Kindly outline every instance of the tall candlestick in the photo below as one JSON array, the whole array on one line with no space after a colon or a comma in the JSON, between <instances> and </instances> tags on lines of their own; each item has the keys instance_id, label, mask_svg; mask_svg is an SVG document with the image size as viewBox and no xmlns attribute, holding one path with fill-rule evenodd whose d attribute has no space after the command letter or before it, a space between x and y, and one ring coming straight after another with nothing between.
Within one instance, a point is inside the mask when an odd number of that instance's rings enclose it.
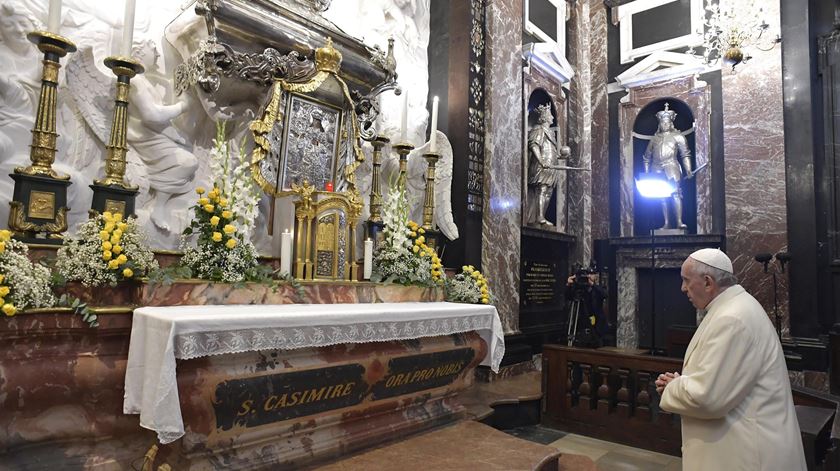
<instances>
[{"instance_id":1,"label":"tall candlestick","mask_svg":"<svg viewBox=\"0 0 840 471\"><path fill-rule=\"evenodd\" d=\"M367 280L371 278L372 270L372 263L373 241L369 238L367 238L364 243L364 257L363 278Z\"/></svg>"},{"instance_id":2,"label":"tall candlestick","mask_svg":"<svg viewBox=\"0 0 840 471\"><path fill-rule=\"evenodd\" d=\"M430 145L429 152L434 153L437 151L436 146L436 136L437 124L438 112L439 100L438 96L434 96L433 100L432 115L430 137Z\"/></svg>"},{"instance_id":3,"label":"tall candlestick","mask_svg":"<svg viewBox=\"0 0 840 471\"><path fill-rule=\"evenodd\" d=\"M50 0L49 4L47 28L50 33L59 34L61 19L61 10L62 0Z\"/></svg>"},{"instance_id":4,"label":"tall candlestick","mask_svg":"<svg viewBox=\"0 0 840 471\"><path fill-rule=\"evenodd\" d=\"M556 128L556 143L558 150L562 144L562 138L561 127L558 125Z\"/></svg>"},{"instance_id":5,"label":"tall candlestick","mask_svg":"<svg viewBox=\"0 0 840 471\"><path fill-rule=\"evenodd\" d=\"M292 235L287 228L281 235L281 246L280 269L280 273L291 273L291 266L292 256L291 252L292 246Z\"/></svg>"},{"instance_id":6,"label":"tall candlestick","mask_svg":"<svg viewBox=\"0 0 840 471\"><path fill-rule=\"evenodd\" d=\"M407 132L408 110L408 95L407 90L404 89L402 93L403 93L403 103L401 119L401 126L400 143L404 143L407 142Z\"/></svg>"},{"instance_id":7,"label":"tall candlestick","mask_svg":"<svg viewBox=\"0 0 840 471\"><path fill-rule=\"evenodd\" d=\"M133 40L136 0L125 0L125 5L122 41L120 51L120 55L124 57L130 57Z\"/></svg>"}]
</instances>

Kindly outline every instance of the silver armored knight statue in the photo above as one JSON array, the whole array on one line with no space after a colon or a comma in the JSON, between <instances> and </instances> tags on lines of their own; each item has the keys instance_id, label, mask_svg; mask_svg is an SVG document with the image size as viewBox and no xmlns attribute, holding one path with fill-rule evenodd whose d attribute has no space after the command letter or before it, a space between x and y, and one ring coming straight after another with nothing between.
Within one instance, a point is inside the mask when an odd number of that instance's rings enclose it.
<instances>
[{"instance_id":1,"label":"silver armored knight statue","mask_svg":"<svg viewBox=\"0 0 840 471\"><path fill-rule=\"evenodd\" d=\"M528 172L527 224L553 226L546 218L546 209L555 187L557 183L560 164L560 159L566 159L570 153L569 147L559 145L554 134L551 130L550 125L553 120L550 104L538 105L535 110L538 114L537 124L528 132L528 153L529 157Z\"/></svg>"},{"instance_id":2,"label":"silver armored knight statue","mask_svg":"<svg viewBox=\"0 0 840 471\"><path fill-rule=\"evenodd\" d=\"M688 226L683 222L682 211L682 191L680 185L683 169L687 180L693 178L691 159L691 154L684 134L674 127L675 111L669 109L669 104L666 102L664 110L656 113L659 124L656 134L651 137L643 157L645 172L663 174L675 189L671 196L673 202L675 217L675 226L673 225L667 199L663 198L661 202L664 219L664 225L661 229L675 228L684 229Z\"/></svg>"}]
</instances>

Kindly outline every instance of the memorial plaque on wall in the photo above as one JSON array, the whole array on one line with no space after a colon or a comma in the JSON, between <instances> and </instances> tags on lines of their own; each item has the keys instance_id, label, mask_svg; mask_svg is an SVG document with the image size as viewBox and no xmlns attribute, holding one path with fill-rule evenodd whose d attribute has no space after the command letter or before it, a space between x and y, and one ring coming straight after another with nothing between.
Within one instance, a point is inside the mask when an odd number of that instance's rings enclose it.
<instances>
[{"instance_id":1,"label":"memorial plaque on wall","mask_svg":"<svg viewBox=\"0 0 840 471\"><path fill-rule=\"evenodd\" d=\"M520 327L523 331L559 328L564 321L565 297L565 281L568 276L568 259L569 247L574 239L568 236L551 234L543 235L541 231L523 228L522 239L522 255L520 269Z\"/></svg>"},{"instance_id":2,"label":"memorial plaque on wall","mask_svg":"<svg viewBox=\"0 0 840 471\"><path fill-rule=\"evenodd\" d=\"M561 296L558 288L557 263L553 262L529 260L523 260L523 265L521 282L522 284L522 296L521 303L523 307L539 307L556 306Z\"/></svg>"}]
</instances>

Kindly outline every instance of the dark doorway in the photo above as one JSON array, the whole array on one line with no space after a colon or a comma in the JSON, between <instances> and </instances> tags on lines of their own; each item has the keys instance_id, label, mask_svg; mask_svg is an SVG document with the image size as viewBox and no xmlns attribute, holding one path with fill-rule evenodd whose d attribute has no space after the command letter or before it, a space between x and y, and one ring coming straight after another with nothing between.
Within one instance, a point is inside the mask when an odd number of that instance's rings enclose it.
<instances>
[{"instance_id":1,"label":"dark doorway","mask_svg":"<svg viewBox=\"0 0 840 471\"><path fill-rule=\"evenodd\" d=\"M696 326L696 310L681 291L680 268L657 268L653 274L654 284L651 284L653 270L649 268L638 269L639 344L640 348L651 349L651 329L654 328L655 332L653 347L656 351L664 351L666 347L666 333L669 326ZM655 309L654 323L651 327L651 309ZM655 298L655 303L650 302Z\"/></svg>"}]
</instances>

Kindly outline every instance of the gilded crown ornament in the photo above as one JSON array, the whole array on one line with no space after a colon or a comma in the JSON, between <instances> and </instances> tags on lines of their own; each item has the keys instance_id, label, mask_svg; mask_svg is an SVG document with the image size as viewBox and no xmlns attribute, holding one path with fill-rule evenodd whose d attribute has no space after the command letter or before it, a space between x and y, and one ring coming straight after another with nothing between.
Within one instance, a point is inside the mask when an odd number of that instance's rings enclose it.
<instances>
[{"instance_id":1,"label":"gilded crown ornament","mask_svg":"<svg viewBox=\"0 0 840 471\"><path fill-rule=\"evenodd\" d=\"M315 53L316 65L317 70L329 72L337 74L339 72L342 60L342 55L338 50L333 47L333 42L331 37L328 37L326 43L323 47L317 48Z\"/></svg>"}]
</instances>

